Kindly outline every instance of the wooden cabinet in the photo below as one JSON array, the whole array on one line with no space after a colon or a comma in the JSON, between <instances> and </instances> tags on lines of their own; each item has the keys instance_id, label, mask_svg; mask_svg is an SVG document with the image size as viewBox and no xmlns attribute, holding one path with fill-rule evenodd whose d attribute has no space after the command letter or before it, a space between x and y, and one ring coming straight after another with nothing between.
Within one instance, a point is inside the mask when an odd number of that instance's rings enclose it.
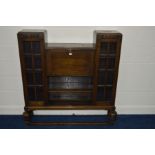
<instances>
[{"instance_id":1,"label":"wooden cabinet","mask_svg":"<svg viewBox=\"0 0 155 155\"><path fill-rule=\"evenodd\" d=\"M97 109L102 110L107 110L108 121L106 123L112 123L116 118L115 101L117 81L121 46L122 34L118 32L114 31L94 31L94 43L90 44L71 43L47 43L47 32L44 30L24 30L18 33L19 51L20 56L25 102L25 107L24 118L27 123L38 124L42 124L46 122L35 123L30 120L34 110L81 110L93 110ZM52 122L48 122L48 124L55 124ZM105 122L100 122L100 124L104 124ZM92 122L93 124L96 122Z\"/></svg>"}]
</instances>

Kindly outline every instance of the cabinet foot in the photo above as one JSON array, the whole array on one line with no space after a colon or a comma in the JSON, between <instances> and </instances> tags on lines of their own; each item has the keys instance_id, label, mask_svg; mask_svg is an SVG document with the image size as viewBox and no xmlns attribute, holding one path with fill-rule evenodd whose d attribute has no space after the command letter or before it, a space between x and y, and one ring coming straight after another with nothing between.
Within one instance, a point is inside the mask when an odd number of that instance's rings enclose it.
<instances>
[{"instance_id":1,"label":"cabinet foot","mask_svg":"<svg viewBox=\"0 0 155 155\"><path fill-rule=\"evenodd\" d=\"M108 117L109 117L111 121L116 121L117 116L117 112L114 110L108 110Z\"/></svg>"},{"instance_id":2,"label":"cabinet foot","mask_svg":"<svg viewBox=\"0 0 155 155\"><path fill-rule=\"evenodd\" d=\"M27 123L31 122L31 118L33 114L33 111L26 111L23 113L24 121Z\"/></svg>"}]
</instances>

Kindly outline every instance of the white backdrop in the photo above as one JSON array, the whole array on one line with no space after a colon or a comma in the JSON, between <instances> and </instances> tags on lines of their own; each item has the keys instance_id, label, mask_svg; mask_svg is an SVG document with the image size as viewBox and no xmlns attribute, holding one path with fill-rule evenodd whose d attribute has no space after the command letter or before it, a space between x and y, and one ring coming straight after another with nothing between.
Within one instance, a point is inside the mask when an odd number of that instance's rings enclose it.
<instances>
[{"instance_id":1,"label":"white backdrop","mask_svg":"<svg viewBox=\"0 0 155 155\"><path fill-rule=\"evenodd\" d=\"M24 105L23 93L22 86L20 66L18 53L17 32L23 29L46 29L48 32L48 42L74 42L91 43L93 40L93 31L97 29L106 30L114 29L120 31L123 35L122 49L118 82L116 101L117 112L120 114L155 114L155 53L155 27L114 27L116 26L108 27L98 27L94 26L88 27L40 27L0 27L0 114L22 114ZM74 113L79 114L102 114L104 111L53 111L51 112L49 111L45 113L56 114L70 114Z\"/></svg>"}]
</instances>

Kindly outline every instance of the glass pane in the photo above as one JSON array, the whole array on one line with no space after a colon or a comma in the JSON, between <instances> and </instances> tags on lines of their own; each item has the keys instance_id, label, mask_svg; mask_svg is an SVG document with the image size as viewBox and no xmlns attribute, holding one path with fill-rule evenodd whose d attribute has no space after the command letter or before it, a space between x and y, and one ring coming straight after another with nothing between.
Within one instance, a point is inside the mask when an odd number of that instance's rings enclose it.
<instances>
[{"instance_id":1,"label":"glass pane","mask_svg":"<svg viewBox=\"0 0 155 155\"><path fill-rule=\"evenodd\" d=\"M107 58L103 57L101 57L100 60L99 64L99 68L104 68L102 69L106 68L107 62Z\"/></svg>"},{"instance_id":2,"label":"glass pane","mask_svg":"<svg viewBox=\"0 0 155 155\"><path fill-rule=\"evenodd\" d=\"M104 86L106 87L98 87L97 100L100 101L104 101L111 102L112 100L112 87L108 86Z\"/></svg>"},{"instance_id":3,"label":"glass pane","mask_svg":"<svg viewBox=\"0 0 155 155\"><path fill-rule=\"evenodd\" d=\"M32 69L32 56L25 56L27 55L24 56L26 69Z\"/></svg>"},{"instance_id":4,"label":"glass pane","mask_svg":"<svg viewBox=\"0 0 155 155\"><path fill-rule=\"evenodd\" d=\"M32 49L33 53L40 53L40 42L38 41L33 41L32 44Z\"/></svg>"},{"instance_id":5,"label":"glass pane","mask_svg":"<svg viewBox=\"0 0 155 155\"><path fill-rule=\"evenodd\" d=\"M38 85L42 84L42 72L35 72L35 84Z\"/></svg>"},{"instance_id":6,"label":"glass pane","mask_svg":"<svg viewBox=\"0 0 155 155\"><path fill-rule=\"evenodd\" d=\"M114 72L112 71L101 71L100 70L99 75L98 81L99 85L112 85L113 83L113 76Z\"/></svg>"},{"instance_id":7,"label":"glass pane","mask_svg":"<svg viewBox=\"0 0 155 155\"><path fill-rule=\"evenodd\" d=\"M41 57L39 56L34 56L34 64L35 68L40 69L41 67Z\"/></svg>"},{"instance_id":8,"label":"glass pane","mask_svg":"<svg viewBox=\"0 0 155 155\"><path fill-rule=\"evenodd\" d=\"M101 47L100 47L102 55L104 53L107 53L108 49L108 43L106 42L101 42L101 46L100 44Z\"/></svg>"},{"instance_id":9,"label":"glass pane","mask_svg":"<svg viewBox=\"0 0 155 155\"><path fill-rule=\"evenodd\" d=\"M29 85L33 85L34 83L33 77L33 73L29 71L30 72L26 72L26 76L27 84Z\"/></svg>"},{"instance_id":10,"label":"glass pane","mask_svg":"<svg viewBox=\"0 0 155 155\"><path fill-rule=\"evenodd\" d=\"M112 42L110 43L109 44L109 53L116 53L116 47L117 49L116 44L117 46L116 42Z\"/></svg>"},{"instance_id":11,"label":"glass pane","mask_svg":"<svg viewBox=\"0 0 155 155\"><path fill-rule=\"evenodd\" d=\"M107 77L106 84L111 85L113 84L113 76L114 72L112 71L108 71L107 73Z\"/></svg>"},{"instance_id":12,"label":"glass pane","mask_svg":"<svg viewBox=\"0 0 155 155\"><path fill-rule=\"evenodd\" d=\"M97 92L97 100L100 101L104 101L105 99L104 94L105 90L104 87L98 87Z\"/></svg>"},{"instance_id":13,"label":"glass pane","mask_svg":"<svg viewBox=\"0 0 155 155\"><path fill-rule=\"evenodd\" d=\"M105 90L105 101L112 101L112 87L106 87Z\"/></svg>"},{"instance_id":14,"label":"glass pane","mask_svg":"<svg viewBox=\"0 0 155 155\"><path fill-rule=\"evenodd\" d=\"M28 100L34 101L35 99L35 88L33 87L28 87Z\"/></svg>"},{"instance_id":15,"label":"glass pane","mask_svg":"<svg viewBox=\"0 0 155 155\"><path fill-rule=\"evenodd\" d=\"M108 58L108 63L106 64L108 64L107 68L112 69L114 69L115 65L115 58Z\"/></svg>"},{"instance_id":16,"label":"glass pane","mask_svg":"<svg viewBox=\"0 0 155 155\"><path fill-rule=\"evenodd\" d=\"M31 53L31 42L27 41L24 41L23 44L23 49L25 54Z\"/></svg>"},{"instance_id":17,"label":"glass pane","mask_svg":"<svg viewBox=\"0 0 155 155\"><path fill-rule=\"evenodd\" d=\"M106 68L109 69L114 69L115 65L115 57L100 57L99 68L106 69Z\"/></svg>"},{"instance_id":18,"label":"glass pane","mask_svg":"<svg viewBox=\"0 0 155 155\"><path fill-rule=\"evenodd\" d=\"M36 87L36 100L43 100L43 87Z\"/></svg>"},{"instance_id":19,"label":"glass pane","mask_svg":"<svg viewBox=\"0 0 155 155\"><path fill-rule=\"evenodd\" d=\"M106 71L100 71L99 74L99 80L98 78L99 85L105 85L106 83Z\"/></svg>"}]
</instances>

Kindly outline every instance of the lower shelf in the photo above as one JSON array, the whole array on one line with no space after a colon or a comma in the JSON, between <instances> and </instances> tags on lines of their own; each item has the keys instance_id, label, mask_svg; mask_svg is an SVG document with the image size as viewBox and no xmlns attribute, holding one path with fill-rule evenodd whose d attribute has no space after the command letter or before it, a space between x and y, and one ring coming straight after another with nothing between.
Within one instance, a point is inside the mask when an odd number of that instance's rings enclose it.
<instances>
[{"instance_id":1,"label":"lower shelf","mask_svg":"<svg viewBox=\"0 0 155 155\"><path fill-rule=\"evenodd\" d=\"M59 102L63 103L64 102L73 102L77 103L78 102L90 102L92 98L92 92L83 92L85 91L81 92L72 91L70 92L63 92L59 91L61 92L49 92L49 101Z\"/></svg>"},{"instance_id":2,"label":"lower shelf","mask_svg":"<svg viewBox=\"0 0 155 155\"><path fill-rule=\"evenodd\" d=\"M32 109L40 110L41 109L49 110L47 109L52 110L56 110L54 109L62 110L60 109L65 110L79 110L79 109L83 110L87 109L85 110L101 109L106 109L104 110L114 107L114 104L111 102L106 102L98 101L95 103L91 100L84 100L76 101L60 100L54 100L52 101L46 101L48 102L40 101L32 101L27 103L25 108Z\"/></svg>"},{"instance_id":3,"label":"lower shelf","mask_svg":"<svg viewBox=\"0 0 155 155\"><path fill-rule=\"evenodd\" d=\"M36 110L106 110L113 109L114 107L114 105L107 103L100 104L96 105L92 103L93 104L88 103L90 104L87 104L83 102L82 103L81 105L72 105L68 104L64 105L53 104L52 106L52 104L40 105L34 104L30 104L25 107L25 109L29 111Z\"/></svg>"},{"instance_id":4,"label":"lower shelf","mask_svg":"<svg viewBox=\"0 0 155 155\"><path fill-rule=\"evenodd\" d=\"M63 106L67 105L71 106L80 105L92 105L92 101L90 100L50 100L49 102L48 100L48 105L54 106L55 105L63 105L61 106L65 105Z\"/></svg>"}]
</instances>

